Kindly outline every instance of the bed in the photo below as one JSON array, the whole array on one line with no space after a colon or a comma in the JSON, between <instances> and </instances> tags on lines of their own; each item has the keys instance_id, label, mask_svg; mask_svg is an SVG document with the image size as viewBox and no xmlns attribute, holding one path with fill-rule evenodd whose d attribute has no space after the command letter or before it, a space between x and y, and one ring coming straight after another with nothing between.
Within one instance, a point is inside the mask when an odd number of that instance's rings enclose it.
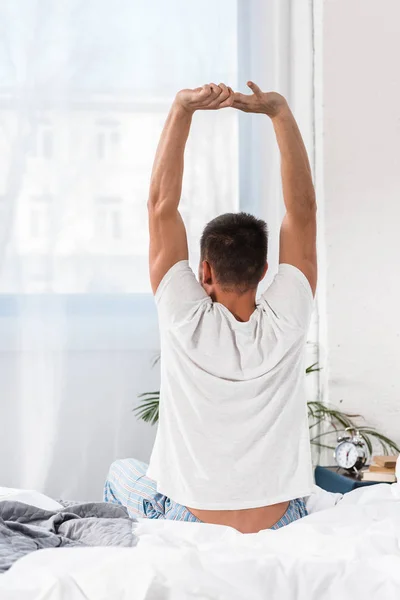
<instances>
[{"instance_id":1,"label":"bed","mask_svg":"<svg viewBox=\"0 0 400 600\"><path fill-rule=\"evenodd\" d=\"M383 484L355 490L340 499L318 490L310 500L309 507L312 512L309 516L277 531L266 531L253 535L242 535L229 528L195 523L142 520L132 523L132 531L139 541L134 547L91 547L53 548L31 553L20 559L0 578L0 600L106 600L129 599L140 600L182 600L187 599L228 600L352 600L356 599L395 600L400 599L400 483L389 485Z\"/></svg>"}]
</instances>

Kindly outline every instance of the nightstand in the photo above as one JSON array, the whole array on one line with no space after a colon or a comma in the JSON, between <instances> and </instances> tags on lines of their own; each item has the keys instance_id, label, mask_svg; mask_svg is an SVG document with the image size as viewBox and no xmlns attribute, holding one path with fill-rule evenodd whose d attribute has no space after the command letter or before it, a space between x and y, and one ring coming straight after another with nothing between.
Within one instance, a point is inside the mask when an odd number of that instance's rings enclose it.
<instances>
[{"instance_id":1,"label":"nightstand","mask_svg":"<svg viewBox=\"0 0 400 600\"><path fill-rule=\"evenodd\" d=\"M381 482L372 482L362 481L351 475L346 471L338 467L327 467L317 466L315 469L315 484L329 492L340 493L344 494L360 487L374 485Z\"/></svg>"}]
</instances>

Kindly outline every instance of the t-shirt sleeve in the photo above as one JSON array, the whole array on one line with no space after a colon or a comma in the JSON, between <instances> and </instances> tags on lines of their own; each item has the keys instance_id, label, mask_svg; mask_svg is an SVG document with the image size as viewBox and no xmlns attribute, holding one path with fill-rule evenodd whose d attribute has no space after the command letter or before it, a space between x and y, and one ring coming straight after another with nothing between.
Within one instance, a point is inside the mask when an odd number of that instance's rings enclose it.
<instances>
[{"instance_id":1,"label":"t-shirt sleeve","mask_svg":"<svg viewBox=\"0 0 400 600\"><path fill-rule=\"evenodd\" d=\"M161 281L156 291L155 298L158 313L159 323L161 328L167 328L180 325L192 319L197 312L203 305L203 303L211 300L196 278L187 260L178 262L170 268Z\"/></svg>"},{"instance_id":2,"label":"t-shirt sleeve","mask_svg":"<svg viewBox=\"0 0 400 600\"><path fill-rule=\"evenodd\" d=\"M277 319L287 323L289 326L299 328L306 331L309 327L314 304L313 296L311 287L305 275L296 267L292 265L283 263L279 265L278 272L270 286L261 297L261 301L266 303Z\"/></svg>"}]
</instances>

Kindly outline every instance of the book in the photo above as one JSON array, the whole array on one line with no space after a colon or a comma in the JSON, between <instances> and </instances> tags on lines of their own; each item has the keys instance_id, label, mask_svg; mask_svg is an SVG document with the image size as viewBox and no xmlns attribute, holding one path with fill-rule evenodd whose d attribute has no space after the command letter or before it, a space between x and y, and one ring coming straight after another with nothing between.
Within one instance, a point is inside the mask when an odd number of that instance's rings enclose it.
<instances>
[{"instance_id":1,"label":"book","mask_svg":"<svg viewBox=\"0 0 400 600\"><path fill-rule=\"evenodd\" d=\"M395 473L391 473L373 472L367 470L362 472L361 477L362 481L370 481L386 483L396 483L396 477Z\"/></svg>"},{"instance_id":2,"label":"book","mask_svg":"<svg viewBox=\"0 0 400 600\"><path fill-rule=\"evenodd\" d=\"M394 455L377 455L372 458L374 464L376 464L382 467L391 468L395 468L398 456Z\"/></svg>"},{"instance_id":3,"label":"book","mask_svg":"<svg viewBox=\"0 0 400 600\"><path fill-rule=\"evenodd\" d=\"M377 464L372 463L369 467L369 471L372 472L391 473L395 473L395 467L384 467Z\"/></svg>"}]
</instances>

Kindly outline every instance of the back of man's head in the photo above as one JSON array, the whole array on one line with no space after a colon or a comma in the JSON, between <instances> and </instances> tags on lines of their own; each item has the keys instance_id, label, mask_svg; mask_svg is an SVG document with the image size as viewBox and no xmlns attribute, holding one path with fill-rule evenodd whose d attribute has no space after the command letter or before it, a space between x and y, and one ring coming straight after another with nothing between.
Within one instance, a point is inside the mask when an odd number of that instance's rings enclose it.
<instances>
[{"instance_id":1,"label":"back of man's head","mask_svg":"<svg viewBox=\"0 0 400 600\"><path fill-rule=\"evenodd\" d=\"M201 261L207 261L212 269L216 280L222 289L243 293L256 288L263 276L266 268L268 244L268 235L267 226L265 222L249 214L241 212L242 213L227 213L219 216L208 223L203 232L201 239Z\"/></svg>"}]
</instances>

